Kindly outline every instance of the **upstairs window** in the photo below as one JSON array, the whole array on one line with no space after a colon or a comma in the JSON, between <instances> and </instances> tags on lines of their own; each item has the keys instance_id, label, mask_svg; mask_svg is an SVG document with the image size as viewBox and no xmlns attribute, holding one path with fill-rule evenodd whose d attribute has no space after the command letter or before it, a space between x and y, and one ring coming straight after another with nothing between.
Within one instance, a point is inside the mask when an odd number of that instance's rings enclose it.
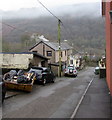
<instances>
[{"instance_id":1,"label":"upstairs window","mask_svg":"<svg viewBox=\"0 0 112 120\"><path fill-rule=\"evenodd\" d=\"M43 45L43 56L45 56L45 45Z\"/></svg>"},{"instance_id":2,"label":"upstairs window","mask_svg":"<svg viewBox=\"0 0 112 120\"><path fill-rule=\"evenodd\" d=\"M63 52L61 52L61 57L63 57Z\"/></svg>"},{"instance_id":3,"label":"upstairs window","mask_svg":"<svg viewBox=\"0 0 112 120\"><path fill-rule=\"evenodd\" d=\"M65 57L66 55L66 49L65 51Z\"/></svg>"},{"instance_id":4,"label":"upstairs window","mask_svg":"<svg viewBox=\"0 0 112 120\"><path fill-rule=\"evenodd\" d=\"M106 8L106 2L103 2L102 0L102 16L105 16Z\"/></svg>"},{"instance_id":5,"label":"upstairs window","mask_svg":"<svg viewBox=\"0 0 112 120\"><path fill-rule=\"evenodd\" d=\"M47 56L52 56L52 51L47 51Z\"/></svg>"},{"instance_id":6,"label":"upstairs window","mask_svg":"<svg viewBox=\"0 0 112 120\"><path fill-rule=\"evenodd\" d=\"M73 64L73 60L70 60L70 64Z\"/></svg>"}]
</instances>

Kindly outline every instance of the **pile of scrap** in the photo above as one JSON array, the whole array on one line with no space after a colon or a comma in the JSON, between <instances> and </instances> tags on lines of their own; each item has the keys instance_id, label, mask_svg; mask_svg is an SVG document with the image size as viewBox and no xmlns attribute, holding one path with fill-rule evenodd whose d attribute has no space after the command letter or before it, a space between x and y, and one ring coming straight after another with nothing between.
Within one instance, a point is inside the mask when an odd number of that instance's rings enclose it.
<instances>
[{"instance_id":1,"label":"pile of scrap","mask_svg":"<svg viewBox=\"0 0 112 120\"><path fill-rule=\"evenodd\" d=\"M35 79L35 73L31 72L23 72L23 70L19 70L17 73L15 70L12 70L8 72L9 73L4 74L3 79L7 88L8 89L12 89L25 91L30 92L32 91L33 84Z\"/></svg>"}]
</instances>

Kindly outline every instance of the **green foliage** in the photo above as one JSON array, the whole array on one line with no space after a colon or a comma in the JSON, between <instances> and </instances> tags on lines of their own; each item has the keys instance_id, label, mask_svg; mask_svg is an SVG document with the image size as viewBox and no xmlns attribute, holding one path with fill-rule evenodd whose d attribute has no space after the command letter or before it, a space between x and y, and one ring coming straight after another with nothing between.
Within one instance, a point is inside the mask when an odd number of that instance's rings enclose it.
<instances>
[{"instance_id":1,"label":"green foliage","mask_svg":"<svg viewBox=\"0 0 112 120\"><path fill-rule=\"evenodd\" d=\"M91 18L88 16L89 17L76 18L78 17L72 18L73 17L62 16L62 18L63 22L66 27L66 31L65 28L61 27L61 41L62 43L64 39L67 39L69 44L72 45L73 42L74 46L73 44L74 52L76 48L77 52L78 51L88 52L89 53L91 49L92 54L93 53L99 54L103 54L103 53L105 49L105 31L104 20L100 17ZM21 22L22 20L23 19L19 19L7 20L6 23L12 24L15 26L19 25L19 29L20 28L24 31L29 31L33 33L38 33L39 35L43 35L42 34L47 38L51 40L52 42L56 42L57 40L57 22L56 20L51 18L52 17L41 17L37 19L35 19L25 20L27 21L27 25ZM15 31L11 31L10 34L6 35L4 35L4 39L7 45L3 46L4 51L13 50L11 51L20 50L21 52L21 49L26 51L29 48L33 45L35 44L35 40L30 41L30 35L28 35L18 30L13 30ZM17 46L12 49L10 48L15 45L16 42L18 46L17 48ZM85 47L82 47L83 46ZM21 48L18 48L19 47Z\"/></svg>"},{"instance_id":2,"label":"green foliage","mask_svg":"<svg viewBox=\"0 0 112 120\"><path fill-rule=\"evenodd\" d=\"M85 62L89 62L90 61L89 57L85 55L83 58L85 61Z\"/></svg>"},{"instance_id":3,"label":"green foliage","mask_svg":"<svg viewBox=\"0 0 112 120\"><path fill-rule=\"evenodd\" d=\"M2 43L2 52L19 52L23 51L23 47L22 47L21 43L12 42L14 43L12 43L4 41Z\"/></svg>"},{"instance_id":4,"label":"green foliage","mask_svg":"<svg viewBox=\"0 0 112 120\"><path fill-rule=\"evenodd\" d=\"M2 52L10 52L10 43L3 41L2 44Z\"/></svg>"},{"instance_id":5,"label":"green foliage","mask_svg":"<svg viewBox=\"0 0 112 120\"><path fill-rule=\"evenodd\" d=\"M24 46L22 47L26 46L24 47L28 46L30 38L30 36L26 34L24 35L22 35L21 40L21 44Z\"/></svg>"}]
</instances>

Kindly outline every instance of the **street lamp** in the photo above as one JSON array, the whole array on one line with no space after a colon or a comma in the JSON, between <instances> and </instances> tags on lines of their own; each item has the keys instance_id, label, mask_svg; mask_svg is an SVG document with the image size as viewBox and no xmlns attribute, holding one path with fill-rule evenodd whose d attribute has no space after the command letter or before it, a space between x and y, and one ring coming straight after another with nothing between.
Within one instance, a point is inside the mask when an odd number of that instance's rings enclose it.
<instances>
[{"instance_id":1,"label":"street lamp","mask_svg":"<svg viewBox=\"0 0 112 120\"><path fill-rule=\"evenodd\" d=\"M110 19L112 25L112 11L110 11Z\"/></svg>"}]
</instances>

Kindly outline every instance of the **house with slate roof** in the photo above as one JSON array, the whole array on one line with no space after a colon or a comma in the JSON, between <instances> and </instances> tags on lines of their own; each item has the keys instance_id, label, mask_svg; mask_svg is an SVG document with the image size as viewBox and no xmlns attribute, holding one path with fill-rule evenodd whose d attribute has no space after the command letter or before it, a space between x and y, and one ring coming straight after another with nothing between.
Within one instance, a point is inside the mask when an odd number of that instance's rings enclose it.
<instances>
[{"instance_id":1,"label":"house with slate roof","mask_svg":"<svg viewBox=\"0 0 112 120\"><path fill-rule=\"evenodd\" d=\"M33 52L38 53L48 58L49 59L48 62L54 64L54 63L58 63L59 61L59 44L54 42L45 41L41 41L39 42L33 46L33 47L28 50L31 52ZM65 63L69 62L68 61L68 57L72 54L72 47L66 43L62 42L64 43L61 43L61 61Z\"/></svg>"}]
</instances>

